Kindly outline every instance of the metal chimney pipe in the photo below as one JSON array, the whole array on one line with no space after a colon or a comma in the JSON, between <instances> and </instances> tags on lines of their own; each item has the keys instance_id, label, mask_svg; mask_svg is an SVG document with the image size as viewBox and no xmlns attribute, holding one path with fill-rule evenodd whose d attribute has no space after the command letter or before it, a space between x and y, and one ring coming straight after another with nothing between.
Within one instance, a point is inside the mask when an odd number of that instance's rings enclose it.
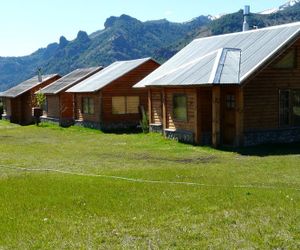
<instances>
[{"instance_id":1,"label":"metal chimney pipe","mask_svg":"<svg viewBox=\"0 0 300 250\"><path fill-rule=\"evenodd\" d=\"M41 82L42 82L42 69L40 68L39 67L37 71L38 75L38 81Z\"/></svg>"},{"instance_id":2,"label":"metal chimney pipe","mask_svg":"<svg viewBox=\"0 0 300 250\"><path fill-rule=\"evenodd\" d=\"M247 4L244 8L244 18L243 27L243 31L248 31L249 29L248 18L250 14L250 6L248 5Z\"/></svg>"}]
</instances>

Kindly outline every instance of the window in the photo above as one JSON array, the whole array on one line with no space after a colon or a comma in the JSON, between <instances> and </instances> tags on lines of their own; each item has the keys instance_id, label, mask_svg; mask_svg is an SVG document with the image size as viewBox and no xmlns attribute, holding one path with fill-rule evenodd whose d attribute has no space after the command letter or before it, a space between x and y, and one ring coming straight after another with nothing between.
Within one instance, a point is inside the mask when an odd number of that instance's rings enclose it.
<instances>
[{"instance_id":1,"label":"window","mask_svg":"<svg viewBox=\"0 0 300 250\"><path fill-rule=\"evenodd\" d=\"M112 114L117 114L115 115L124 114L135 114L139 113L139 96L114 96L116 97L112 97Z\"/></svg>"},{"instance_id":2,"label":"window","mask_svg":"<svg viewBox=\"0 0 300 250\"><path fill-rule=\"evenodd\" d=\"M181 121L187 121L187 96L184 94L175 94L173 97L173 111L174 119Z\"/></svg>"},{"instance_id":3,"label":"window","mask_svg":"<svg viewBox=\"0 0 300 250\"><path fill-rule=\"evenodd\" d=\"M94 114L94 99L90 97L83 97L82 101L83 105L83 112L84 114L88 114L90 115Z\"/></svg>"},{"instance_id":4,"label":"window","mask_svg":"<svg viewBox=\"0 0 300 250\"><path fill-rule=\"evenodd\" d=\"M293 90L292 93L292 122L294 126L300 126L300 90Z\"/></svg>"},{"instance_id":5,"label":"window","mask_svg":"<svg viewBox=\"0 0 300 250\"><path fill-rule=\"evenodd\" d=\"M284 91L280 91L280 126L288 126L290 123L290 92L287 90L282 90Z\"/></svg>"},{"instance_id":6,"label":"window","mask_svg":"<svg viewBox=\"0 0 300 250\"><path fill-rule=\"evenodd\" d=\"M300 90L281 90L280 93L280 126L300 126Z\"/></svg>"},{"instance_id":7,"label":"window","mask_svg":"<svg viewBox=\"0 0 300 250\"><path fill-rule=\"evenodd\" d=\"M126 100L125 96L119 96L115 97L112 97L112 114L126 114Z\"/></svg>"},{"instance_id":8,"label":"window","mask_svg":"<svg viewBox=\"0 0 300 250\"><path fill-rule=\"evenodd\" d=\"M234 109L236 105L235 95L229 94L227 95L226 96L226 105L227 109Z\"/></svg>"},{"instance_id":9,"label":"window","mask_svg":"<svg viewBox=\"0 0 300 250\"><path fill-rule=\"evenodd\" d=\"M288 69L295 68L296 66L296 49L292 49L272 67L279 69Z\"/></svg>"}]
</instances>

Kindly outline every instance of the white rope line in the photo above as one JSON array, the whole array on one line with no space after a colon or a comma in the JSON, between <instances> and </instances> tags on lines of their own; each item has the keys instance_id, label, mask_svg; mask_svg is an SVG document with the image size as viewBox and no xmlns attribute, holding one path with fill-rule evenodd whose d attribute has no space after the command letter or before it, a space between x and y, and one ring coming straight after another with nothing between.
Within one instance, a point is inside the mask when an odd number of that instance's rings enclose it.
<instances>
[{"instance_id":1,"label":"white rope line","mask_svg":"<svg viewBox=\"0 0 300 250\"><path fill-rule=\"evenodd\" d=\"M288 187L283 187L279 188L279 187L260 185L261 186L247 185L231 185L233 186L225 185L219 185L207 184L191 182L168 181L154 180L149 180L123 177L111 175L93 174L84 173L67 171L54 169L36 169L20 167L12 167L1 165L0 164L0 168L3 168L17 170L33 172L47 172L58 173L66 175L70 175L86 177L96 177L120 180L131 182L141 183L160 184L178 185L195 186L207 187L224 188L236 188L243 189L241 188L262 189L272 189L270 190L288 189L298 191L300 191L300 189L296 188Z\"/></svg>"}]
</instances>

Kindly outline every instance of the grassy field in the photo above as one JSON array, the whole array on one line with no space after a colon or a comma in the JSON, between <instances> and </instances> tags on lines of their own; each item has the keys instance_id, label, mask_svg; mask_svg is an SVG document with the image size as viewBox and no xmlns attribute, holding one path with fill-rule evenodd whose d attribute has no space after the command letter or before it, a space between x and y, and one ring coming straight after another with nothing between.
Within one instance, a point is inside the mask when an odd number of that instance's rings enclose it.
<instances>
[{"instance_id":1,"label":"grassy field","mask_svg":"<svg viewBox=\"0 0 300 250\"><path fill-rule=\"evenodd\" d=\"M65 129L52 125L22 127L0 121L0 249L249 249L300 249L300 144L280 146L263 146L240 150L236 152L186 145L163 139L159 134L106 134L96 131L75 127Z\"/></svg>"}]
</instances>

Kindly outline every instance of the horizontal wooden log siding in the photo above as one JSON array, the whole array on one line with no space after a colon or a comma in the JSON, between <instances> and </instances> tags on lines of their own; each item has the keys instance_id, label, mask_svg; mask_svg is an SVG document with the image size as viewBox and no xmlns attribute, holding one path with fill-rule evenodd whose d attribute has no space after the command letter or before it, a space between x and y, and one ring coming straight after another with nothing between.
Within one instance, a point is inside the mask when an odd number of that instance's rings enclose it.
<instances>
[{"instance_id":1,"label":"horizontal wooden log siding","mask_svg":"<svg viewBox=\"0 0 300 250\"><path fill-rule=\"evenodd\" d=\"M279 114L279 90L281 89L300 88L300 39L292 47L297 47L297 67L293 69L276 69L272 67L274 64L269 66L261 72L252 80L245 85L244 90L244 130L246 131L272 129L276 129L280 127ZM288 51L282 55L283 57Z\"/></svg>"},{"instance_id":2,"label":"horizontal wooden log siding","mask_svg":"<svg viewBox=\"0 0 300 250\"><path fill-rule=\"evenodd\" d=\"M74 114L73 115L74 107L73 93L70 93L62 92L59 97L60 99L60 118L71 119L73 118Z\"/></svg>"},{"instance_id":3,"label":"horizontal wooden log siding","mask_svg":"<svg viewBox=\"0 0 300 250\"><path fill-rule=\"evenodd\" d=\"M176 129L187 130L195 133L195 126L196 120L195 113L197 98L197 91L195 88L191 89L185 88L187 89L181 88L183 89L177 88L179 89L165 89L166 93L166 109L167 121L166 128L171 129ZM188 117L187 121L179 121L175 119L174 120L173 109L173 98L174 94L186 94L187 96L187 111Z\"/></svg>"},{"instance_id":4,"label":"horizontal wooden log siding","mask_svg":"<svg viewBox=\"0 0 300 250\"><path fill-rule=\"evenodd\" d=\"M152 109L151 114L152 116L151 123L156 124L162 124L162 91L160 90L155 89L151 89L151 103Z\"/></svg>"},{"instance_id":5,"label":"horizontal wooden log siding","mask_svg":"<svg viewBox=\"0 0 300 250\"><path fill-rule=\"evenodd\" d=\"M35 93L42 88L46 87L47 86L61 77L57 76L50 79L35 87L21 95L15 98L11 98L11 121L15 123L19 123L20 124L25 125L29 124L33 122L32 113L32 108L36 105L35 102Z\"/></svg>"},{"instance_id":6,"label":"horizontal wooden log siding","mask_svg":"<svg viewBox=\"0 0 300 250\"><path fill-rule=\"evenodd\" d=\"M112 114L112 96L139 96L139 103L144 109L146 112L148 109L148 90L145 88L132 88L135 84L144 78L158 67L159 65L153 61L148 61L130 72L122 77L113 82L101 90L102 94L103 105L102 109L103 119L103 123L111 123L128 122L132 123L140 121L141 117L140 113L134 114L121 114L123 115Z\"/></svg>"},{"instance_id":7,"label":"horizontal wooden log siding","mask_svg":"<svg viewBox=\"0 0 300 250\"><path fill-rule=\"evenodd\" d=\"M57 95L48 95L46 96L47 100L47 109L46 114L47 112L47 117L55 118L59 118L60 114L59 109L59 96Z\"/></svg>"},{"instance_id":8,"label":"horizontal wooden log siding","mask_svg":"<svg viewBox=\"0 0 300 250\"><path fill-rule=\"evenodd\" d=\"M144 110L147 111L148 107L148 93L146 88L132 88L135 84L144 78L150 73L160 66L152 61L148 61L134 70L125 75L111 83L105 87L101 90L95 93L76 93L74 99L75 97L75 116L76 120L85 121L97 122L97 123L101 122L105 124L131 122L129 123L140 122L141 116L139 113L135 114L112 114L112 96L139 96L139 104L144 107ZM95 114L91 115L83 114L82 109L82 97L90 97L94 98L95 110Z\"/></svg>"},{"instance_id":9,"label":"horizontal wooden log siding","mask_svg":"<svg viewBox=\"0 0 300 250\"><path fill-rule=\"evenodd\" d=\"M101 111L101 105L100 101L101 97L100 92L96 92L98 93L85 93L75 94L75 119L81 121L87 121L100 123ZM83 110L83 104L82 102L84 97L88 97L93 98L94 102L94 114L84 114L82 108Z\"/></svg>"}]
</instances>

